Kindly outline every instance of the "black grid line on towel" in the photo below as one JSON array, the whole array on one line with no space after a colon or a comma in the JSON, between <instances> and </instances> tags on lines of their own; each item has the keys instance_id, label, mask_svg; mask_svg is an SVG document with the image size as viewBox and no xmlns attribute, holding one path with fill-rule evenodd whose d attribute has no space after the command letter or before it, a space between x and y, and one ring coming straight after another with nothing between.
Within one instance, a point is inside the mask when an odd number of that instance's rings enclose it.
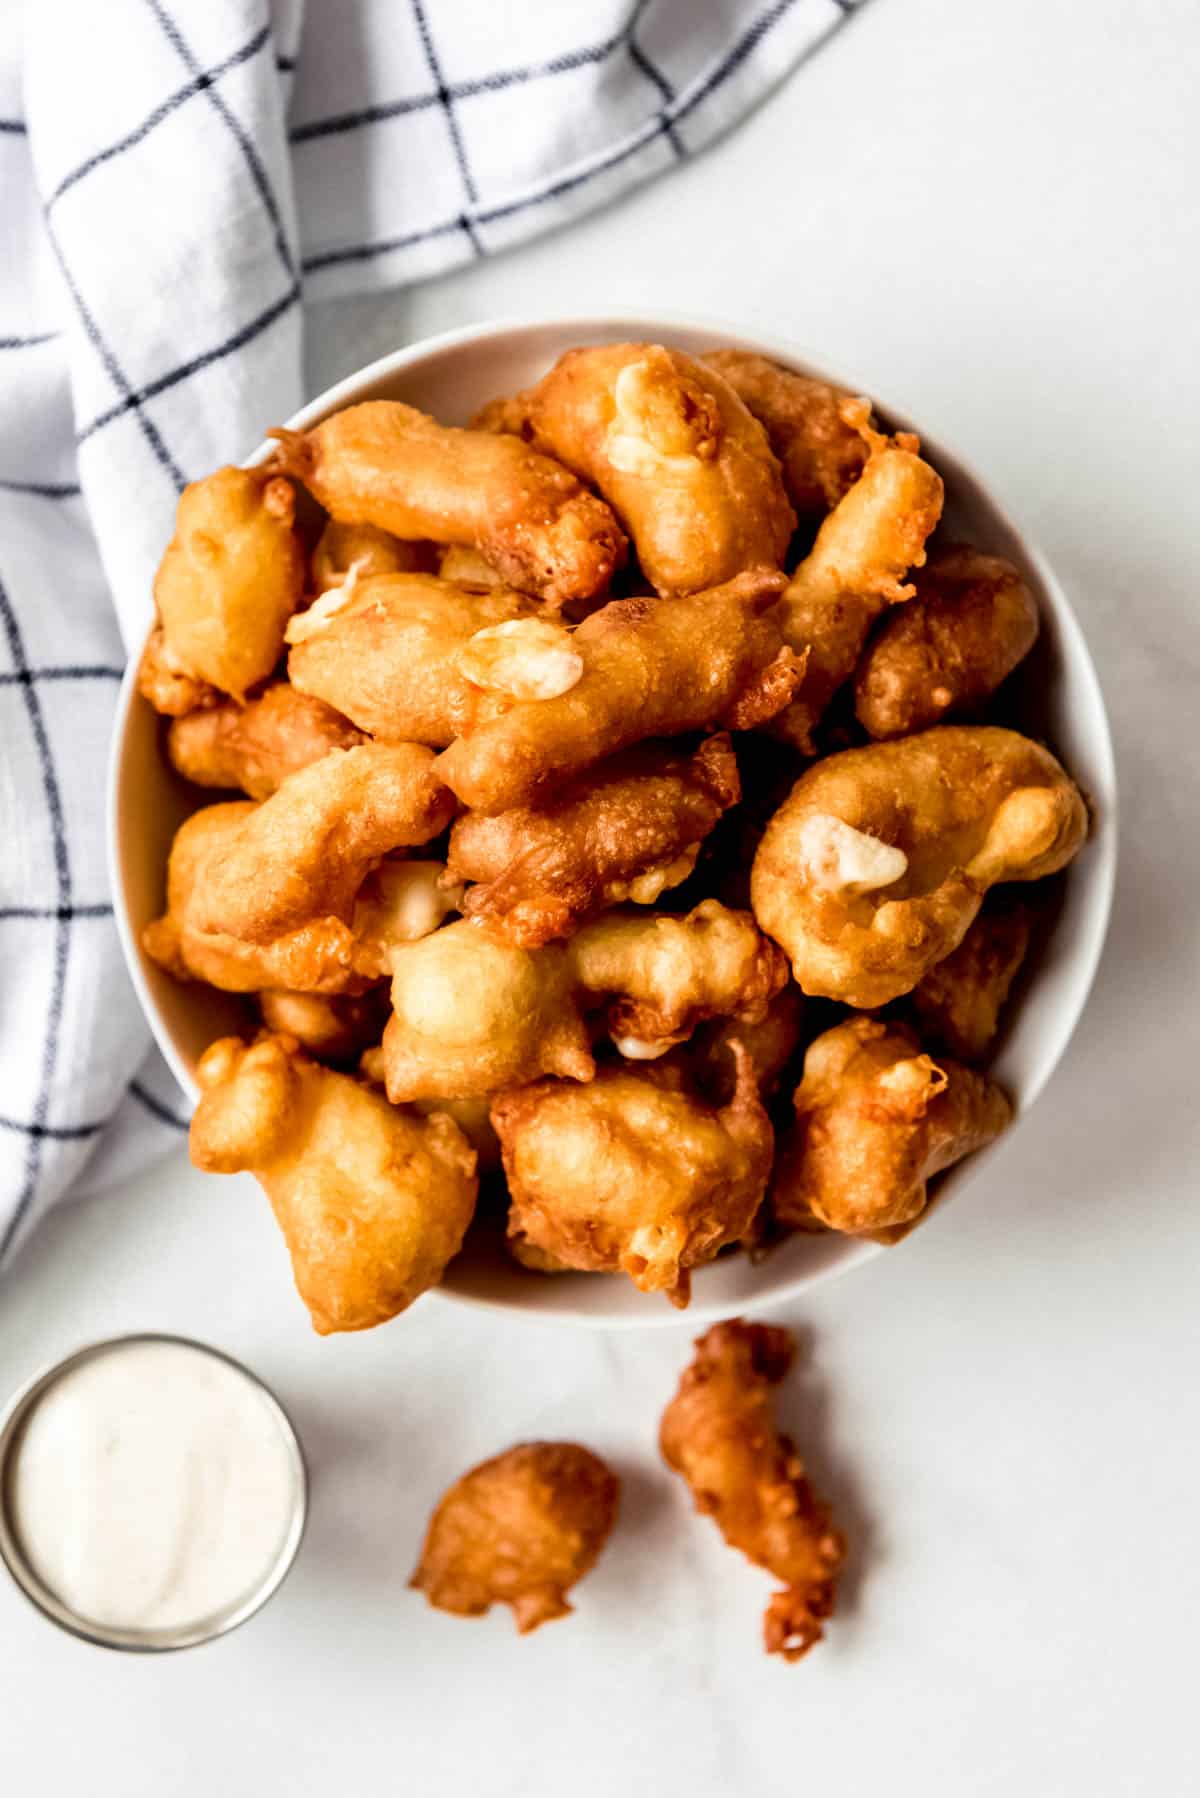
<instances>
[{"instance_id":1,"label":"black grid line on towel","mask_svg":"<svg viewBox=\"0 0 1200 1798\"><path fill-rule=\"evenodd\" d=\"M121 680L124 670L114 665L102 664L71 664L34 668L24 664L10 671L0 672L0 686L32 686L42 682L106 680L117 682Z\"/></svg>"},{"instance_id":2,"label":"black grid line on towel","mask_svg":"<svg viewBox=\"0 0 1200 1798\"><path fill-rule=\"evenodd\" d=\"M470 223L484 225L517 215L573 191L617 167L662 138L731 77L770 32L793 8L799 0L776 0L741 35L700 84L665 104L661 112L617 149L581 169L511 201L473 209ZM302 262L306 273L350 262L369 260L461 230L463 221L456 216L407 235L318 252ZM619 42L625 42L627 34L622 32Z\"/></svg>"},{"instance_id":3,"label":"black grid line on towel","mask_svg":"<svg viewBox=\"0 0 1200 1798\"><path fill-rule=\"evenodd\" d=\"M227 72L251 59L270 41L270 27L263 27L253 38L223 61L209 69L200 71L159 105L136 127L123 137L93 154L62 178L45 202L47 209L52 207L73 187L96 168L118 157L144 140L160 124L170 117L190 98L212 87Z\"/></svg>"},{"instance_id":4,"label":"black grid line on towel","mask_svg":"<svg viewBox=\"0 0 1200 1798\"><path fill-rule=\"evenodd\" d=\"M113 383L124 397L118 411L132 411L155 458L173 483L177 492L181 492L187 480L172 457L158 428L142 409L142 403L102 335L76 284L47 213L45 217L47 239L86 334Z\"/></svg>"},{"instance_id":5,"label":"black grid line on towel","mask_svg":"<svg viewBox=\"0 0 1200 1798\"><path fill-rule=\"evenodd\" d=\"M0 351L12 351L36 347L57 340L61 334L58 330L0 337Z\"/></svg>"},{"instance_id":6,"label":"black grid line on towel","mask_svg":"<svg viewBox=\"0 0 1200 1798\"><path fill-rule=\"evenodd\" d=\"M202 90L238 145L254 186L273 227L275 247L286 273L294 279L297 270L287 241L281 213L265 167L254 143L215 85L210 82ZM203 75L203 70L187 43L177 22L158 0L145 0L177 54L194 78Z\"/></svg>"},{"instance_id":7,"label":"black grid line on towel","mask_svg":"<svg viewBox=\"0 0 1200 1798\"><path fill-rule=\"evenodd\" d=\"M10 1221L0 1241L0 1259L2 1263L36 1196L42 1164L42 1147L57 1056L65 994L70 938L70 918L59 916L55 918L52 978L38 1086L20 1190ZM61 911L72 906L70 861L61 791L45 719L34 683L28 680L21 685L29 727L38 758L52 841L57 903ZM28 667L24 644L14 608L4 587L0 584L0 621L14 669L19 673Z\"/></svg>"},{"instance_id":8,"label":"black grid line on towel","mask_svg":"<svg viewBox=\"0 0 1200 1798\"><path fill-rule=\"evenodd\" d=\"M8 118L0 118L0 134L15 135L23 136L27 134L27 128L24 120Z\"/></svg>"},{"instance_id":9,"label":"black grid line on towel","mask_svg":"<svg viewBox=\"0 0 1200 1798\"><path fill-rule=\"evenodd\" d=\"M94 418L76 433L76 443L82 444L96 432L131 409L140 413L140 406L196 373L240 349L257 337L300 300L301 289L297 279L282 295L246 324L218 344L164 374L146 383L138 391L131 390L119 401Z\"/></svg>"},{"instance_id":10,"label":"black grid line on towel","mask_svg":"<svg viewBox=\"0 0 1200 1798\"><path fill-rule=\"evenodd\" d=\"M466 208L474 208L478 203L478 191L471 172L452 97L444 79L422 0L410 0L410 5L430 73L436 85L436 98L443 111L449 136L465 194ZM475 256L480 257L484 252L465 209L458 222Z\"/></svg>"},{"instance_id":11,"label":"black grid line on towel","mask_svg":"<svg viewBox=\"0 0 1200 1798\"><path fill-rule=\"evenodd\" d=\"M9 493L52 500L61 500L80 497L82 490L78 483L43 483L0 478L0 493Z\"/></svg>"},{"instance_id":12,"label":"black grid line on towel","mask_svg":"<svg viewBox=\"0 0 1200 1798\"><path fill-rule=\"evenodd\" d=\"M140 1081L135 1079L130 1084L129 1091L148 1113L161 1122L180 1132L186 1133L190 1127L190 1121L179 1117L169 1106L159 1099Z\"/></svg>"},{"instance_id":13,"label":"black grid line on towel","mask_svg":"<svg viewBox=\"0 0 1200 1798\"><path fill-rule=\"evenodd\" d=\"M627 26L609 38L580 50L561 54L542 63L525 65L460 82L445 83L445 93L452 103L484 93L493 93L571 72L606 60L628 42ZM351 112L307 121L293 128L290 134L291 143L303 143L319 137L339 134L415 112L432 109L440 103L438 93L428 92L374 105Z\"/></svg>"},{"instance_id":14,"label":"black grid line on towel","mask_svg":"<svg viewBox=\"0 0 1200 1798\"><path fill-rule=\"evenodd\" d=\"M75 919L100 919L111 918L114 914L113 905L107 901L93 904L76 904L52 907L22 906L0 907L0 922L12 919L27 920L53 920L71 921Z\"/></svg>"},{"instance_id":15,"label":"black grid line on towel","mask_svg":"<svg viewBox=\"0 0 1200 1798\"><path fill-rule=\"evenodd\" d=\"M637 39L637 30L650 0L638 0L629 23L627 40L630 59L638 70L656 89L665 107L675 99L674 86L642 48ZM685 159L687 150L666 110L662 114L664 133L676 156L681 161Z\"/></svg>"}]
</instances>

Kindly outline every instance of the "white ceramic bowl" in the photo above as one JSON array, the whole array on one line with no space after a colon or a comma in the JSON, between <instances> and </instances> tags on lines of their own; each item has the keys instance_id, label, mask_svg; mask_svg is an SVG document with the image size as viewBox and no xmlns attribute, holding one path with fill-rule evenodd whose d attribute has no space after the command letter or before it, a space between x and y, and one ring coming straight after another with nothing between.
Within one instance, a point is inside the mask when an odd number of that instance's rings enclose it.
<instances>
[{"instance_id":1,"label":"white ceramic bowl","mask_svg":"<svg viewBox=\"0 0 1200 1798\"><path fill-rule=\"evenodd\" d=\"M1062 906L1026 972L994 1070L1016 1103L1017 1123L1049 1081L1082 1011L1102 949L1113 889L1116 854L1116 786L1110 733L1095 671L1072 607L1048 566L971 470L920 427L878 398L877 410L895 428L920 428L925 451L946 481L948 522L954 531L1018 564L1039 600L1043 626L1040 641L1017 678L1018 722L1050 743L1080 784L1094 809L1091 839L1062 882ZM163 910L166 858L174 831L199 798L172 772L162 751L160 720L135 688L136 658L121 687L110 772L110 861L116 914L132 979L162 1052L185 1091L196 1097L194 1066L207 1043L246 1022L241 1003L205 987L179 985L143 955L141 928ZM823 368L787 343L751 338L723 325L668 316L609 316L493 324L445 334L383 358L329 390L286 423L302 430L352 403L375 398L400 398L450 423L465 423L482 401L527 385L569 347L600 341L651 340L696 353L721 345L735 345L857 390L859 385L846 371ZM497 1241L479 1240L451 1265L440 1291L453 1298L504 1310L607 1327L684 1323L688 1326L788 1297L879 1252L876 1246L838 1237L798 1235L756 1266L738 1255L697 1272L691 1307L682 1314L617 1277L589 1275L547 1277L517 1268ZM945 1175L931 1228L945 1220L947 1195L982 1174L998 1189L1011 1130L998 1144ZM252 466L270 453L266 443L247 459Z\"/></svg>"}]
</instances>

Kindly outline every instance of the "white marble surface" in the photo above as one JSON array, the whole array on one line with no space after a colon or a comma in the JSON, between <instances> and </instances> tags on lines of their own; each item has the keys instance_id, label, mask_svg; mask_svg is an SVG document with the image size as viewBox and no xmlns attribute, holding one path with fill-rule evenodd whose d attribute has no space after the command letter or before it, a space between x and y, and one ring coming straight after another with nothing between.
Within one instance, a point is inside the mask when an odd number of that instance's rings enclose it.
<instances>
[{"instance_id":1,"label":"white marble surface","mask_svg":"<svg viewBox=\"0 0 1200 1798\"><path fill-rule=\"evenodd\" d=\"M0 1583L0 1790L163 1798L355 1791L512 1794L918 1792L922 1798L1179 1794L1196 1789L1197 1355L1200 961L1193 895L1199 882L1195 525L1200 311L1196 306L1200 24L1190 0L877 0L741 133L698 164L569 234L439 285L321 319L313 388L409 336L495 314L613 304L694 307L790 334L862 375L973 458L1048 552L1075 598L1107 684L1123 777L1123 870L1110 948L1087 1019L1048 1094L986 1177L911 1242L793 1308L810 1359L785 1408L855 1540L851 1590L826 1644L799 1668L765 1662L757 1643L768 1580L726 1552L656 1465L655 1418L686 1353L687 1331L616 1338L519 1326L429 1299L405 1321L365 1338L318 1342L305 1328L265 1206L249 1182L201 1179L178 1157L123 1193L59 1213L0 1290L0 1392L85 1337L139 1326L193 1332L249 1359L292 1406L315 1465L312 1531L292 1582L255 1624L216 1647L160 1661L103 1655L58 1634ZM471 1625L432 1614L404 1585L429 1499L464 1465L520 1434L581 1433L626 1473L624 1524L569 1621L518 1644L504 1615Z\"/></svg>"}]
</instances>

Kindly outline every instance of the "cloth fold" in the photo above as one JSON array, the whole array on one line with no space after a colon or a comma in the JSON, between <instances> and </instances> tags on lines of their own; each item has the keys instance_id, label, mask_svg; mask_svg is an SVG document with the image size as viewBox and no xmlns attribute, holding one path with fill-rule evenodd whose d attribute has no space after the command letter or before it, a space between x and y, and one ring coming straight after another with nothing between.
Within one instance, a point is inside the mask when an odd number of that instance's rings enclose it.
<instances>
[{"instance_id":1,"label":"cloth fold","mask_svg":"<svg viewBox=\"0 0 1200 1798\"><path fill-rule=\"evenodd\" d=\"M562 224L697 152L740 118L854 8L845 0L533 0L511 9L483 0L145 0L106 0L102 16L72 0L32 0L0 18L0 205L8 254L0 271L0 815L7 847L0 885L0 1266L72 1182L101 1186L178 1142L188 1109L156 1054L121 962L104 862L104 769L124 654L137 649L151 613L151 581L183 484L243 455L301 404L304 302L419 280Z\"/></svg>"}]
</instances>

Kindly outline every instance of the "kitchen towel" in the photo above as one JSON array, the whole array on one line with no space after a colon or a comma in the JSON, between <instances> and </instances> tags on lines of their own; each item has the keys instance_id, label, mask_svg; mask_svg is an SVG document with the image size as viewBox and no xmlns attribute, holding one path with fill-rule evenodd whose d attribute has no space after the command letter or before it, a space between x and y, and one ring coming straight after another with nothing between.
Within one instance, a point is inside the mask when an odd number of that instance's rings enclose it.
<instances>
[{"instance_id":1,"label":"kitchen towel","mask_svg":"<svg viewBox=\"0 0 1200 1798\"><path fill-rule=\"evenodd\" d=\"M104 859L104 769L122 665L147 628L152 579L183 484L243 455L301 404L304 304L313 299L412 282L519 243L694 155L735 122L854 9L848 0L311 0L32 0L0 10L0 504L0 1245L1 1266L51 1203L71 1186L100 1186L180 1140L188 1108L156 1055L121 961Z\"/></svg>"}]
</instances>

